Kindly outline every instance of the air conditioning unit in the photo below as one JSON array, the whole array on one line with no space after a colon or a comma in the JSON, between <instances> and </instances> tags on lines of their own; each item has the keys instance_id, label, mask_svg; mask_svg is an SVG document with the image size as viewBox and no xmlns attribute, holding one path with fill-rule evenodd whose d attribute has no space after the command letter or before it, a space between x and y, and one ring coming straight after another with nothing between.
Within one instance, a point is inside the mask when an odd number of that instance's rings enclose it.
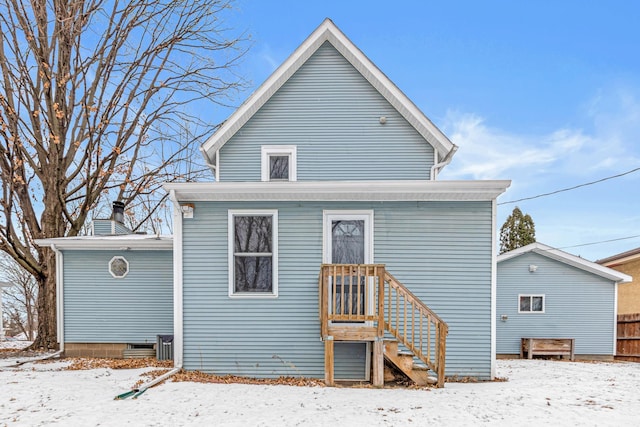
<instances>
[{"instance_id":1,"label":"air conditioning unit","mask_svg":"<svg viewBox=\"0 0 640 427\"><path fill-rule=\"evenodd\" d=\"M157 335L156 352L156 356L158 360L173 360L173 345L174 335Z\"/></svg>"}]
</instances>

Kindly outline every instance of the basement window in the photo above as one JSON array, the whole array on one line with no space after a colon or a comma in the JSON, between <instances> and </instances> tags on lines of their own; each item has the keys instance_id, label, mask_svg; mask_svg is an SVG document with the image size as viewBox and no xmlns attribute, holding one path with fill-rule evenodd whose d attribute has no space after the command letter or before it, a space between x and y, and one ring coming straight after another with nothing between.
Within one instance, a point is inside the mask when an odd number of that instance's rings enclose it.
<instances>
[{"instance_id":1,"label":"basement window","mask_svg":"<svg viewBox=\"0 0 640 427\"><path fill-rule=\"evenodd\" d=\"M128 274L129 270L129 263L124 257L120 256L115 256L110 260L109 265L109 271L111 275L115 278L124 278Z\"/></svg>"}]
</instances>

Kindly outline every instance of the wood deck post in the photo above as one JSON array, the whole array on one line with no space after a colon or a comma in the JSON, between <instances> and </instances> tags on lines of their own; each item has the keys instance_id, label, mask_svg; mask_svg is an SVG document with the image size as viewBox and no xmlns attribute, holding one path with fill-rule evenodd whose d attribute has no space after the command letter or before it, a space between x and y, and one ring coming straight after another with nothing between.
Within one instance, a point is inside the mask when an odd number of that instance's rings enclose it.
<instances>
[{"instance_id":1,"label":"wood deck post","mask_svg":"<svg viewBox=\"0 0 640 427\"><path fill-rule=\"evenodd\" d=\"M328 386L334 386L334 343L333 336L327 336L324 338L325 348L325 384Z\"/></svg>"},{"instance_id":2,"label":"wood deck post","mask_svg":"<svg viewBox=\"0 0 640 427\"><path fill-rule=\"evenodd\" d=\"M374 387L384 387L384 356L383 337L376 337L373 343L373 375L372 382Z\"/></svg>"},{"instance_id":3,"label":"wood deck post","mask_svg":"<svg viewBox=\"0 0 640 427\"><path fill-rule=\"evenodd\" d=\"M438 323L438 339L437 362L437 387L440 388L444 387L445 379L445 371L446 349L446 339L448 332L447 326L443 323Z\"/></svg>"}]
</instances>

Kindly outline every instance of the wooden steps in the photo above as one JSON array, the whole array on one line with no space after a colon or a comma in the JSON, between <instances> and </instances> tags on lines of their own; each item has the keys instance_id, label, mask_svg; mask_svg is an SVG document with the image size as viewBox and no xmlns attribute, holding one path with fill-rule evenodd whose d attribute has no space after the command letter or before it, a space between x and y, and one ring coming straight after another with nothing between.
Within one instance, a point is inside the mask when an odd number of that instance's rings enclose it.
<instances>
[{"instance_id":1,"label":"wooden steps","mask_svg":"<svg viewBox=\"0 0 640 427\"><path fill-rule=\"evenodd\" d=\"M414 354L409 351L400 351L398 347L398 341L394 340L384 340L384 359L391 364L406 376L420 386L432 385L437 383L437 379L429 375L429 369L426 365L414 362Z\"/></svg>"}]
</instances>

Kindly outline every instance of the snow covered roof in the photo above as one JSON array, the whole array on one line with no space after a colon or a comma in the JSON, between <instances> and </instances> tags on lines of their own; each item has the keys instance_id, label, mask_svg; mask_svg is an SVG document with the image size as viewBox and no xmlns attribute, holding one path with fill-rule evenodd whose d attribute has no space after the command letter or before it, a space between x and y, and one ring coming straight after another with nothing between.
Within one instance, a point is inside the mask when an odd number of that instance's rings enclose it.
<instances>
[{"instance_id":1,"label":"snow covered roof","mask_svg":"<svg viewBox=\"0 0 640 427\"><path fill-rule=\"evenodd\" d=\"M173 247L173 236L169 235L129 234L124 235L109 235L87 236L66 237L43 239L36 239L35 242L40 246L53 246L57 249L64 250L137 250L143 249L148 250L171 250Z\"/></svg>"},{"instance_id":2,"label":"snow covered roof","mask_svg":"<svg viewBox=\"0 0 640 427\"><path fill-rule=\"evenodd\" d=\"M524 254L532 252L564 263L591 273L619 283L627 283L632 281L631 276L587 260L541 243L536 242L502 254L497 257L497 263L505 261Z\"/></svg>"},{"instance_id":3,"label":"snow covered roof","mask_svg":"<svg viewBox=\"0 0 640 427\"><path fill-rule=\"evenodd\" d=\"M416 130L420 135L434 147L438 154L438 158L442 160L453 154L457 148L391 80L353 44L328 17L292 54L223 124L200 148L208 162L212 162L220 149L286 82L316 51L324 42L329 42Z\"/></svg>"}]
</instances>

